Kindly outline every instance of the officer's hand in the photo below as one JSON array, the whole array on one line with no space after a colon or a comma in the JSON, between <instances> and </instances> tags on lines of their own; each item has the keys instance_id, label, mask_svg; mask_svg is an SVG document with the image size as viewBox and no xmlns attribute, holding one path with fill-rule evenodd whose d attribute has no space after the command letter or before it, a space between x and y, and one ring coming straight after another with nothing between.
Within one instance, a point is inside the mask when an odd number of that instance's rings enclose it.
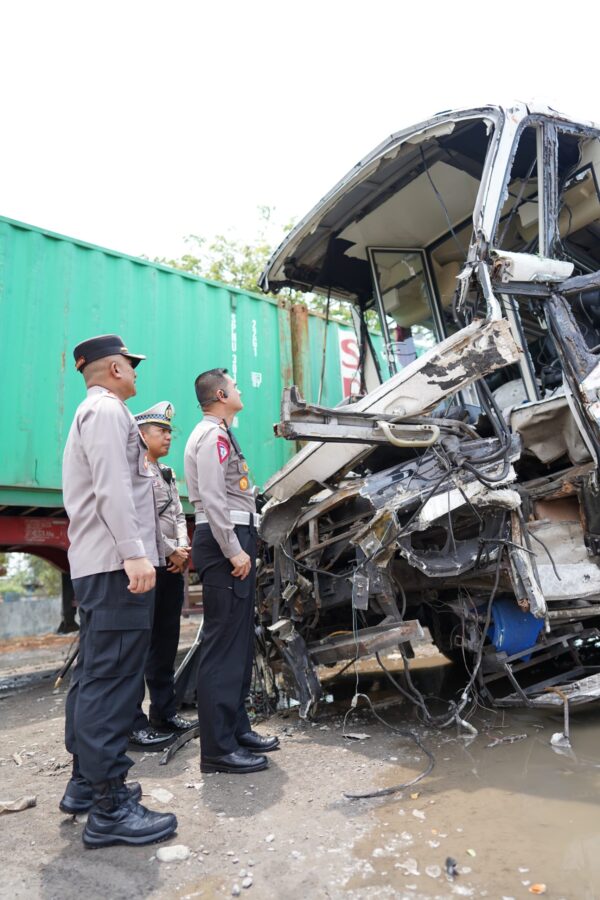
<instances>
[{"instance_id":1,"label":"officer's hand","mask_svg":"<svg viewBox=\"0 0 600 900\"><path fill-rule=\"evenodd\" d=\"M175 572L183 572L188 563L189 551L185 548L177 548L167 559L169 564L167 567L168 571Z\"/></svg>"},{"instance_id":2,"label":"officer's hand","mask_svg":"<svg viewBox=\"0 0 600 900\"><path fill-rule=\"evenodd\" d=\"M242 550L242 551L229 559L233 567L232 574L235 577L239 577L242 581L247 577L251 569L251 559L249 555Z\"/></svg>"},{"instance_id":3,"label":"officer's hand","mask_svg":"<svg viewBox=\"0 0 600 900\"><path fill-rule=\"evenodd\" d=\"M155 569L151 562L145 557L139 558L129 559L124 561L124 568L129 580L128 588L131 593L137 594L144 593L155 587L156 575Z\"/></svg>"}]
</instances>

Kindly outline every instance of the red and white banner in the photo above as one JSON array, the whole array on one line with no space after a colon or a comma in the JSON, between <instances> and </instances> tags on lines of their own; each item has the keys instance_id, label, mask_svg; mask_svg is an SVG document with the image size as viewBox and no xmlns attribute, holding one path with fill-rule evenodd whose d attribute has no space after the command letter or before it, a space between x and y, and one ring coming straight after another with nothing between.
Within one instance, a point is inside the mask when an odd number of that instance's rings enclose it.
<instances>
[{"instance_id":1,"label":"red and white banner","mask_svg":"<svg viewBox=\"0 0 600 900\"><path fill-rule=\"evenodd\" d=\"M338 334L341 376L343 396L345 398L360 392L359 350L357 341L354 335L339 329Z\"/></svg>"}]
</instances>

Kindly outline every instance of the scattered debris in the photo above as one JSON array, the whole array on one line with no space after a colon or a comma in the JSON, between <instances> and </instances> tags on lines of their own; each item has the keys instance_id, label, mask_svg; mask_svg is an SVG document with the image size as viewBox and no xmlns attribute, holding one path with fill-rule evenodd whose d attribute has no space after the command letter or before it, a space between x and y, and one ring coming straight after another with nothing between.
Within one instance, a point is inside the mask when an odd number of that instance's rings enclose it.
<instances>
[{"instance_id":1,"label":"scattered debris","mask_svg":"<svg viewBox=\"0 0 600 900\"><path fill-rule=\"evenodd\" d=\"M346 733L342 736L350 740L359 741L363 741L369 739L370 735L366 733Z\"/></svg>"},{"instance_id":2,"label":"scattered debris","mask_svg":"<svg viewBox=\"0 0 600 900\"><path fill-rule=\"evenodd\" d=\"M418 868L418 864L416 859L412 858L408 858L404 863L396 863L395 866L396 868L403 869L405 875L412 875L416 876L420 875Z\"/></svg>"},{"instance_id":3,"label":"scattered debris","mask_svg":"<svg viewBox=\"0 0 600 900\"><path fill-rule=\"evenodd\" d=\"M537 883L529 886L529 893L537 895L541 895L546 893L547 887L544 883Z\"/></svg>"},{"instance_id":4,"label":"scattered debris","mask_svg":"<svg viewBox=\"0 0 600 900\"><path fill-rule=\"evenodd\" d=\"M509 735L494 738L490 743L486 745L486 749L493 748L501 744L511 744L525 739L529 736L524 733L523 734Z\"/></svg>"},{"instance_id":5,"label":"scattered debris","mask_svg":"<svg viewBox=\"0 0 600 900\"><path fill-rule=\"evenodd\" d=\"M571 750L569 714L569 701L565 692L556 687L550 688L546 689L548 693L556 694L563 702L564 722L564 727L563 732L558 732L553 734L550 742L553 748L561 750Z\"/></svg>"},{"instance_id":6,"label":"scattered debris","mask_svg":"<svg viewBox=\"0 0 600 900\"><path fill-rule=\"evenodd\" d=\"M149 796L161 803L167 803L171 802L174 798L173 794L167 790L161 787L152 789L149 793Z\"/></svg>"},{"instance_id":7,"label":"scattered debris","mask_svg":"<svg viewBox=\"0 0 600 900\"><path fill-rule=\"evenodd\" d=\"M242 884L242 888L246 889L251 887L253 883L253 879L252 876L248 876L243 879Z\"/></svg>"},{"instance_id":8,"label":"scattered debris","mask_svg":"<svg viewBox=\"0 0 600 900\"><path fill-rule=\"evenodd\" d=\"M23 762L21 755L17 752L16 752L12 754L12 758L16 764L17 766L21 766Z\"/></svg>"},{"instance_id":9,"label":"scattered debris","mask_svg":"<svg viewBox=\"0 0 600 900\"><path fill-rule=\"evenodd\" d=\"M12 812L18 812L36 806L37 801L37 797L33 795L29 796L24 796L14 800L0 800L0 814Z\"/></svg>"},{"instance_id":10,"label":"scattered debris","mask_svg":"<svg viewBox=\"0 0 600 900\"><path fill-rule=\"evenodd\" d=\"M476 857L476 852L474 849L470 848L466 851L468 855L472 857Z\"/></svg>"},{"instance_id":11,"label":"scattered debris","mask_svg":"<svg viewBox=\"0 0 600 900\"><path fill-rule=\"evenodd\" d=\"M191 854L190 848L185 845L181 844L157 848L156 857L160 862L170 862L187 860Z\"/></svg>"},{"instance_id":12,"label":"scattered debris","mask_svg":"<svg viewBox=\"0 0 600 900\"><path fill-rule=\"evenodd\" d=\"M270 834L265 837L265 842L270 843L274 840L274 834Z\"/></svg>"},{"instance_id":13,"label":"scattered debris","mask_svg":"<svg viewBox=\"0 0 600 900\"><path fill-rule=\"evenodd\" d=\"M445 870L448 877L453 878L459 874L457 866L457 861L451 857L447 857L445 861Z\"/></svg>"},{"instance_id":14,"label":"scattered debris","mask_svg":"<svg viewBox=\"0 0 600 900\"><path fill-rule=\"evenodd\" d=\"M239 896L241 893L241 889L239 885L240 884L235 883L232 888L231 892L232 896Z\"/></svg>"},{"instance_id":15,"label":"scattered debris","mask_svg":"<svg viewBox=\"0 0 600 900\"><path fill-rule=\"evenodd\" d=\"M421 820L423 820L426 818L425 813L421 810L417 809L413 809L412 812L413 816Z\"/></svg>"},{"instance_id":16,"label":"scattered debris","mask_svg":"<svg viewBox=\"0 0 600 900\"><path fill-rule=\"evenodd\" d=\"M430 865L425 868L425 872L429 877L434 878L439 878L442 873L442 868L438 865Z\"/></svg>"}]
</instances>

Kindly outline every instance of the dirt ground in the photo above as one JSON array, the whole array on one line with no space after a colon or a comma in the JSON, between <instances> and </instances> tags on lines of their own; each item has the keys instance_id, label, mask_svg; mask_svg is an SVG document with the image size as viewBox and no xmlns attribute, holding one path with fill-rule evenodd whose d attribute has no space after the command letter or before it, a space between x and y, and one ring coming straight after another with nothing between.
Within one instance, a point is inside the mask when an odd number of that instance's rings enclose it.
<instances>
[{"instance_id":1,"label":"dirt ground","mask_svg":"<svg viewBox=\"0 0 600 900\"><path fill-rule=\"evenodd\" d=\"M37 806L0 816L1 897L58 900L81 898L220 898L238 891L249 898L381 898L528 897L532 886L543 883L550 898L600 898L599 816L600 756L597 708L578 712L572 717L572 754L559 756L550 745L551 733L562 730L562 717L523 710L505 714L481 710L470 720L479 730L478 736L460 737L454 727L438 733L416 723L412 707L388 691L372 662L361 663L360 689L370 696L380 715L395 727L412 727L435 758L434 771L414 787L384 799L348 800L343 792L376 790L410 780L424 769L427 760L413 742L390 731L361 705L348 716L347 731L369 735L361 740L344 739L341 726L356 686L351 672L334 682L334 702L324 706L315 723L302 723L294 710L280 712L256 730L279 735L282 749L270 755L269 771L248 776L200 775L198 740L181 749L167 766L158 766L159 754L132 754L136 764L129 775L141 781L146 805L177 812L178 834L165 844L139 848L115 847L89 852L81 844L82 821L61 814L57 806L69 774L69 759L62 744L63 712L67 683L54 693L51 669L68 648L70 638L54 638L36 647L0 648L0 801L35 794ZM425 646L415 662L419 686L432 695L451 697L460 683L455 668ZM167 864L156 859L157 848L185 844L191 855L184 860ZM451 879L446 874L446 858L455 859L459 874ZM167 803L150 796L159 787L174 795ZM526 734L521 740L493 744L497 738ZM195 626L186 624L185 639L190 641ZM392 655L387 664L399 671L400 663Z\"/></svg>"}]
</instances>

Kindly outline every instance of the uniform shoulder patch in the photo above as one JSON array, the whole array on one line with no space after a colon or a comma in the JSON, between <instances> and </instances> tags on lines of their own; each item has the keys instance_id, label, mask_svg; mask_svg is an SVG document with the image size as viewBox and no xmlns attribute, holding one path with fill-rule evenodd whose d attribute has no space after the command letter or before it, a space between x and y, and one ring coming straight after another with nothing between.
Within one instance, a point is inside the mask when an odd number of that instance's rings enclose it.
<instances>
[{"instance_id":1,"label":"uniform shoulder patch","mask_svg":"<svg viewBox=\"0 0 600 900\"><path fill-rule=\"evenodd\" d=\"M227 460L230 454L230 446L228 441L223 437L219 436L217 439L217 450L219 461L222 464Z\"/></svg>"}]
</instances>

